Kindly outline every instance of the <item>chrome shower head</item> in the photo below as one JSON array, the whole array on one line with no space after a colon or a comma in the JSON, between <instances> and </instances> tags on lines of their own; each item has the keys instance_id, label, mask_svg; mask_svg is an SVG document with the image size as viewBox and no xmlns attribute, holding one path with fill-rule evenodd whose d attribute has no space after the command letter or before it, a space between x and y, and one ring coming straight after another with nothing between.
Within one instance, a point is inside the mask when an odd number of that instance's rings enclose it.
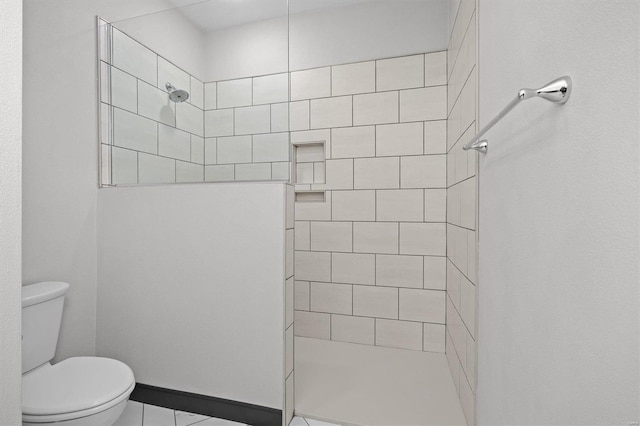
<instances>
[{"instance_id":1,"label":"chrome shower head","mask_svg":"<svg viewBox=\"0 0 640 426\"><path fill-rule=\"evenodd\" d=\"M186 101L189 97L189 93L187 91L178 89L170 83L168 81L165 86L167 91L168 91L170 99L175 102L182 102Z\"/></svg>"}]
</instances>

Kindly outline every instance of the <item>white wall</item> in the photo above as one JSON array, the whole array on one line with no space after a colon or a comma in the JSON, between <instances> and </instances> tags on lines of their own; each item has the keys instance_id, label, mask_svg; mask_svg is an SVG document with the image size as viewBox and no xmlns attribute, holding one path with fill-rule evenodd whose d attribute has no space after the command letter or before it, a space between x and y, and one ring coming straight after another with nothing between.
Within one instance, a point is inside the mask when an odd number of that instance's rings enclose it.
<instances>
[{"instance_id":1,"label":"white wall","mask_svg":"<svg viewBox=\"0 0 640 426\"><path fill-rule=\"evenodd\" d=\"M177 9L171 9L162 12L140 16L128 19L112 22L115 26L157 53L202 81L204 77L205 62L204 51L204 34ZM107 16L102 17L109 20Z\"/></svg>"},{"instance_id":2,"label":"white wall","mask_svg":"<svg viewBox=\"0 0 640 426\"><path fill-rule=\"evenodd\" d=\"M405 0L401 1L383 0L348 6L319 9L298 13L294 1L291 5L290 27L287 39L287 18L281 18L225 29L207 34L205 47L207 60L205 81L215 81L284 72L288 69L288 58L291 71L420 53L445 50L448 42L447 18L449 6L447 0ZM290 48L287 59L287 43Z\"/></svg>"},{"instance_id":3,"label":"white wall","mask_svg":"<svg viewBox=\"0 0 640 426\"><path fill-rule=\"evenodd\" d=\"M288 29L287 16L224 29L206 34L204 55L206 63L205 68L205 82L233 79L245 77L287 72L288 68Z\"/></svg>"},{"instance_id":4,"label":"white wall","mask_svg":"<svg viewBox=\"0 0 640 426\"><path fill-rule=\"evenodd\" d=\"M53 2L24 0L24 33L23 186L24 220L23 251L23 283L45 280L60 280L70 282L71 288L66 298L61 335L56 359L95 353L95 323L97 268L96 210L98 174L96 59L96 14L115 21L167 8L165 0L144 0L133 2L126 0L64 0Z\"/></svg>"},{"instance_id":5,"label":"white wall","mask_svg":"<svg viewBox=\"0 0 640 426\"><path fill-rule=\"evenodd\" d=\"M0 343L0 425L20 424L21 419L21 290L21 145L22 85L22 0L9 0L0 3L0 74L2 77L3 95L0 99L0 161L0 265Z\"/></svg>"},{"instance_id":6,"label":"white wall","mask_svg":"<svg viewBox=\"0 0 640 426\"><path fill-rule=\"evenodd\" d=\"M564 74L570 74L575 84L572 97L564 107L530 99L488 133L489 153L480 159L480 269L478 419L479 424L630 424L639 420L639 323L638 319L639 247L639 132L638 125L640 77L639 60L639 5L637 1L556 0L480 0L480 127L486 124L514 96L518 87L535 87Z\"/></svg>"},{"instance_id":7,"label":"white wall","mask_svg":"<svg viewBox=\"0 0 640 426\"><path fill-rule=\"evenodd\" d=\"M447 26L448 2L444 0L411 0L395 1L383 0L345 7L316 10L295 15L294 3L292 9L290 33L290 58L291 70L297 70L419 53L446 50L448 39Z\"/></svg>"},{"instance_id":8,"label":"white wall","mask_svg":"<svg viewBox=\"0 0 640 426\"><path fill-rule=\"evenodd\" d=\"M99 265L97 355L117 358L131 366L137 382L283 409L284 220L285 192L283 183L183 185L102 189L99 193L98 225Z\"/></svg>"}]
</instances>

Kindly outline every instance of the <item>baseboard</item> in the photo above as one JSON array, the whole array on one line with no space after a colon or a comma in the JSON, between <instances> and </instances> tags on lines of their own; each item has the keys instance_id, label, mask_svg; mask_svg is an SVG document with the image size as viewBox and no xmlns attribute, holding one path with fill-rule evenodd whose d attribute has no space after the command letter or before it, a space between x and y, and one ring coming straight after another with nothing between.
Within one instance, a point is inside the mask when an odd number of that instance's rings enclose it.
<instances>
[{"instance_id":1,"label":"baseboard","mask_svg":"<svg viewBox=\"0 0 640 426\"><path fill-rule=\"evenodd\" d=\"M282 410L230 400L154 386L138 383L130 396L130 400L177 410L184 411L229 420L254 426L282 426Z\"/></svg>"}]
</instances>

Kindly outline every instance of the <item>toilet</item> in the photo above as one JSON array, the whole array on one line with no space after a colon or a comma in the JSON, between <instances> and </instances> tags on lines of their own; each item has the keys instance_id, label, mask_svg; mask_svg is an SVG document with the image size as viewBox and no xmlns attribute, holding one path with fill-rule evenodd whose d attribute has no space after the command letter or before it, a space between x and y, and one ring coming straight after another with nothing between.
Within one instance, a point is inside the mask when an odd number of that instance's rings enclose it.
<instances>
[{"instance_id":1,"label":"toilet","mask_svg":"<svg viewBox=\"0 0 640 426\"><path fill-rule=\"evenodd\" d=\"M63 282L41 282L22 287L22 424L30 426L52 424L59 426L111 426L120 417L135 386L135 379L132 371L126 364L113 359L97 357L73 357L52 365L50 362L55 354L63 310L64 296L70 285Z\"/></svg>"}]
</instances>

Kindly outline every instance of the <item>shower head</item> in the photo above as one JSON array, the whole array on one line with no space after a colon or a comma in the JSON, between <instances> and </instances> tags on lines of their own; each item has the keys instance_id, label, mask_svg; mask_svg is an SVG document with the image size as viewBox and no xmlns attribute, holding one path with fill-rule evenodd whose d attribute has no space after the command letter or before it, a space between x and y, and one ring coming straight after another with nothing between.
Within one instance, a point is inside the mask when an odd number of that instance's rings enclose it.
<instances>
[{"instance_id":1,"label":"shower head","mask_svg":"<svg viewBox=\"0 0 640 426\"><path fill-rule=\"evenodd\" d=\"M168 81L165 86L167 91L168 91L170 99L175 102L182 102L186 101L189 97L189 93L187 91L178 89L170 83Z\"/></svg>"}]
</instances>

